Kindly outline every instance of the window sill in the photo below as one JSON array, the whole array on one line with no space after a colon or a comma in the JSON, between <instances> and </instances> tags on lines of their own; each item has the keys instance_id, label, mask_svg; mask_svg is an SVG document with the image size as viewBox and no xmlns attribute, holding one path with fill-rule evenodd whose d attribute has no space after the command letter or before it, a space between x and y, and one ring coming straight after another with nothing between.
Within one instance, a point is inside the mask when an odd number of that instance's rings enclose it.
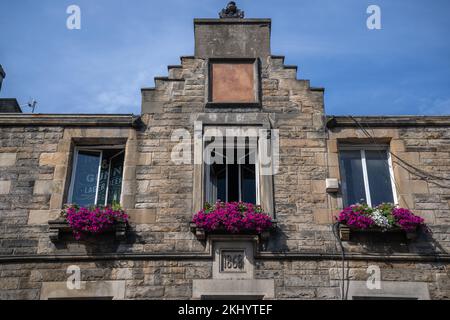
<instances>
[{"instance_id":1,"label":"window sill","mask_svg":"<svg viewBox=\"0 0 450 320\"><path fill-rule=\"evenodd\" d=\"M62 235L67 234L71 234L72 230L69 225L65 219L59 219L55 220L48 221L49 227L49 236L52 242L56 242L61 241ZM127 235L128 225L127 223L122 222L114 225L108 232L114 234L115 240L120 241L125 240Z\"/></svg>"},{"instance_id":2,"label":"window sill","mask_svg":"<svg viewBox=\"0 0 450 320\"><path fill-rule=\"evenodd\" d=\"M197 240L201 241L205 241L206 240L208 235L219 235L228 236L232 237L238 235L257 235L263 241L265 241L269 239L272 234L276 231L277 227L277 223L278 222L274 221L272 223L272 227L268 230L265 231L261 233L259 233L255 231L251 231L236 233L230 233L225 230L217 230L213 232L208 232L204 229L202 228L198 228L195 223L191 223L190 225L190 229L192 233L196 236Z\"/></svg>"},{"instance_id":3,"label":"window sill","mask_svg":"<svg viewBox=\"0 0 450 320\"><path fill-rule=\"evenodd\" d=\"M413 240L417 239L419 231L417 230L413 232L407 232L400 229L394 229L386 231L383 231L379 229L369 229L363 230L351 228L347 226L343 225L342 224L339 228L339 236L341 241L350 241L351 235L354 234L379 234L377 235L383 234L392 235L399 234L403 234L405 235L407 240Z\"/></svg>"}]
</instances>

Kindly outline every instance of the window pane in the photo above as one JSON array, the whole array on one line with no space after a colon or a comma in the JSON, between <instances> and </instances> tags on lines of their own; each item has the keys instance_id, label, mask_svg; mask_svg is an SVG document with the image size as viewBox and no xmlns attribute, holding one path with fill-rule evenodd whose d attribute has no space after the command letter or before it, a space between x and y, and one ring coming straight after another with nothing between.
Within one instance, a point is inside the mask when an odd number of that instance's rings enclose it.
<instances>
[{"instance_id":1,"label":"window pane","mask_svg":"<svg viewBox=\"0 0 450 320\"><path fill-rule=\"evenodd\" d=\"M111 168L109 181L108 192L108 199L107 204L111 205L115 203L120 203L121 192L122 186L123 171L124 157L124 153L119 154L121 155L116 156L111 159Z\"/></svg>"},{"instance_id":2,"label":"window pane","mask_svg":"<svg viewBox=\"0 0 450 320\"><path fill-rule=\"evenodd\" d=\"M72 203L82 206L87 206L94 205L97 189L97 181L101 155L99 152L83 151L79 151L78 154L75 171L75 177L73 186Z\"/></svg>"},{"instance_id":3,"label":"window pane","mask_svg":"<svg viewBox=\"0 0 450 320\"><path fill-rule=\"evenodd\" d=\"M256 204L256 190L255 169L255 165L251 165L247 164L248 165L242 165L242 201L244 202Z\"/></svg>"},{"instance_id":4,"label":"window pane","mask_svg":"<svg viewBox=\"0 0 450 320\"><path fill-rule=\"evenodd\" d=\"M215 203L217 200L226 201L226 164L214 164L210 166L210 181L211 185L206 189L210 191L207 198L207 202L211 203Z\"/></svg>"},{"instance_id":5,"label":"window pane","mask_svg":"<svg viewBox=\"0 0 450 320\"><path fill-rule=\"evenodd\" d=\"M99 183L97 199L97 204L100 205L105 205L106 195L109 176L109 159L105 159L105 154L103 154L102 164L101 167Z\"/></svg>"},{"instance_id":6,"label":"window pane","mask_svg":"<svg viewBox=\"0 0 450 320\"><path fill-rule=\"evenodd\" d=\"M382 203L388 202L393 203L394 201L393 197L391 180L388 161L388 156L386 151L370 150L372 151L365 151L366 155L366 159L370 191L371 195L372 206L376 206Z\"/></svg>"},{"instance_id":7,"label":"window pane","mask_svg":"<svg viewBox=\"0 0 450 320\"><path fill-rule=\"evenodd\" d=\"M228 197L227 201L230 202L239 201L239 165L235 164L231 164L233 165L227 165L228 167Z\"/></svg>"},{"instance_id":8,"label":"window pane","mask_svg":"<svg viewBox=\"0 0 450 320\"><path fill-rule=\"evenodd\" d=\"M218 165L221 167L217 174L217 199L214 200L216 200L227 201L226 192L226 165Z\"/></svg>"},{"instance_id":9,"label":"window pane","mask_svg":"<svg viewBox=\"0 0 450 320\"><path fill-rule=\"evenodd\" d=\"M359 150L353 151L340 151L340 168L342 180L342 189L344 201L344 205L346 206L364 201L366 201L366 196L365 191L363 174L362 167L361 154Z\"/></svg>"}]
</instances>

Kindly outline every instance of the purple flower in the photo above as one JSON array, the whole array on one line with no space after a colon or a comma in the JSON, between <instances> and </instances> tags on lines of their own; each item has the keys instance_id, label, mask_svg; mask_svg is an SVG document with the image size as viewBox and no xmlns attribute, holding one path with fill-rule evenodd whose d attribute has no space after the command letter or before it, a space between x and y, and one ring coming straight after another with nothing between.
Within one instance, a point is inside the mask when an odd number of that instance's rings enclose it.
<instances>
[{"instance_id":1,"label":"purple flower","mask_svg":"<svg viewBox=\"0 0 450 320\"><path fill-rule=\"evenodd\" d=\"M71 228L75 237L75 239L80 240L83 234L91 234L95 235L103 233L111 229L114 224L118 222L128 222L128 216L122 209L114 210L110 207L97 207L90 209L83 207L80 208L74 205L71 205L66 208L64 212L65 217Z\"/></svg>"},{"instance_id":2,"label":"purple flower","mask_svg":"<svg viewBox=\"0 0 450 320\"><path fill-rule=\"evenodd\" d=\"M424 219L420 217L414 215L410 210L402 208L394 208L392 212L393 217L394 216L396 223L399 227L405 231L410 232L414 231L420 226L424 224Z\"/></svg>"},{"instance_id":3,"label":"purple flower","mask_svg":"<svg viewBox=\"0 0 450 320\"><path fill-rule=\"evenodd\" d=\"M382 204L375 208L368 207L370 206L357 204L346 208L340 212L337 220L343 224L356 229L365 230L376 226L373 217L378 215L384 217L390 227L397 227L407 232L413 232L420 226L424 224L424 219L413 214L410 210L396 207L391 204Z\"/></svg>"},{"instance_id":4,"label":"purple flower","mask_svg":"<svg viewBox=\"0 0 450 320\"><path fill-rule=\"evenodd\" d=\"M194 216L193 221L199 228L202 228L209 232L217 230L225 230L231 233L238 233L248 231L255 231L259 233L263 232L272 227L272 218L262 211L261 207L253 204L241 202L229 202L227 203L219 201L213 206L207 204L204 209L200 211Z\"/></svg>"}]
</instances>

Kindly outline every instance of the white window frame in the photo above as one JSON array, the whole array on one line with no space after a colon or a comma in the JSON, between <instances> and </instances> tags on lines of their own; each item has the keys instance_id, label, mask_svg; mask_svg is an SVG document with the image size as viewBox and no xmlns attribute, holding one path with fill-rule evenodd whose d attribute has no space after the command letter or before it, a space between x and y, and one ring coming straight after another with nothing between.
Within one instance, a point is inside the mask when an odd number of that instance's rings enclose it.
<instances>
[{"instance_id":1,"label":"white window frame","mask_svg":"<svg viewBox=\"0 0 450 320\"><path fill-rule=\"evenodd\" d=\"M249 146L250 154L252 150L254 150L255 156L255 185L256 205L261 205L260 196L260 181L259 174L260 176L259 157L259 138L258 136L256 146ZM211 170L211 165L205 164L205 199L207 202L210 201L210 195L214 194L213 185L210 178ZM242 199L242 165L239 165L238 181L239 185L239 199ZM239 149L245 149L246 145L241 145L237 144L232 148L226 148L224 145L224 150L230 149L234 149L234 153ZM226 166L226 196L227 200L221 199L223 201L228 201L228 166ZM204 141L203 152L207 151L206 147L206 143ZM209 160L211 156L210 152L207 156ZM217 196L217 191L215 193Z\"/></svg>"},{"instance_id":2,"label":"white window frame","mask_svg":"<svg viewBox=\"0 0 450 320\"><path fill-rule=\"evenodd\" d=\"M339 147L339 151L360 151L364 185L365 189L366 197L366 201L368 206L372 206L371 196L368 175L366 159L366 151L382 151L387 153L387 158L389 173L391 181L392 192L394 204L398 204L398 197L395 180L392 162L392 159L389 146L383 145L341 145Z\"/></svg>"},{"instance_id":3,"label":"white window frame","mask_svg":"<svg viewBox=\"0 0 450 320\"><path fill-rule=\"evenodd\" d=\"M103 154L104 150L109 149L121 149L123 146L97 146L93 147L76 147L74 150L74 157L72 165L72 169L71 180L69 188L68 198L68 202L72 204L73 195L76 173L78 157L80 151L98 152L100 155L99 167L97 173L96 192L95 199L95 203L92 205L102 205L106 206L108 201L109 184L109 180L111 172L111 161L109 163L108 176L108 180L105 200L104 204L97 204L98 200L99 184L100 180L101 170L103 159ZM120 155L126 151L123 150L112 157L111 156L111 160L116 157ZM123 183L122 186L123 189Z\"/></svg>"}]
</instances>

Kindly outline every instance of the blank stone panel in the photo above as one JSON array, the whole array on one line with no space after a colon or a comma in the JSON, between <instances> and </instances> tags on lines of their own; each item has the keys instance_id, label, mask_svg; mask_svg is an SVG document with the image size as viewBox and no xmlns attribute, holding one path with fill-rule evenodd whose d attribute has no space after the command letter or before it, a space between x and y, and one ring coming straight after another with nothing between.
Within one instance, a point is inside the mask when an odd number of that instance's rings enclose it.
<instances>
[{"instance_id":1,"label":"blank stone panel","mask_svg":"<svg viewBox=\"0 0 450 320\"><path fill-rule=\"evenodd\" d=\"M217 103L256 103L256 98L254 80L254 63L212 63L212 102Z\"/></svg>"}]
</instances>

